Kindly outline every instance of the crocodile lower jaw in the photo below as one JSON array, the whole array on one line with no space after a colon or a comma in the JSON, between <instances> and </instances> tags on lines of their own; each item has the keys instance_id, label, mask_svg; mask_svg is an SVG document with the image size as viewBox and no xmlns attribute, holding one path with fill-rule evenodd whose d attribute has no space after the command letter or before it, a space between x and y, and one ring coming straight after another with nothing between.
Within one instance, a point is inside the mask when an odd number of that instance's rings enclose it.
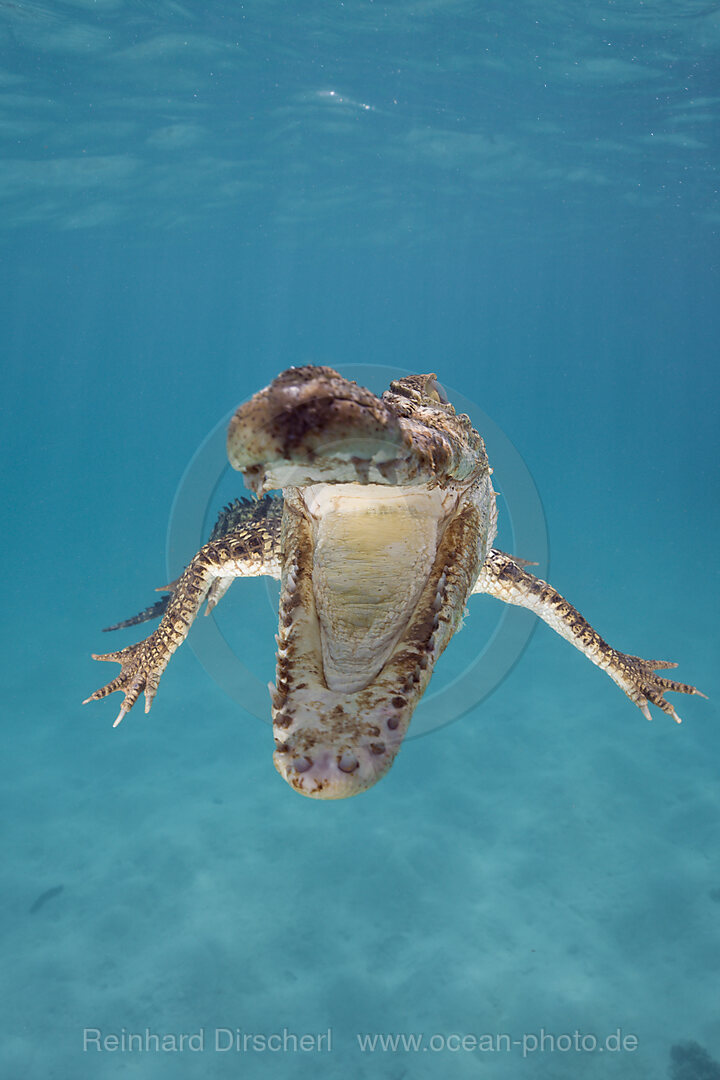
<instances>
[{"instance_id":1,"label":"crocodile lower jaw","mask_svg":"<svg viewBox=\"0 0 720 1080\"><path fill-rule=\"evenodd\" d=\"M288 553L283 568L279 621L276 685L272 691L276 768L296 790L313 798L345 798L371 787L390 767L439 656L458 627L475 564L465 534L468 514L457 515L457 492L436 489L378 488L372 485L322 485L286 490L283 548Z\"/></svg>"}]
</instances>

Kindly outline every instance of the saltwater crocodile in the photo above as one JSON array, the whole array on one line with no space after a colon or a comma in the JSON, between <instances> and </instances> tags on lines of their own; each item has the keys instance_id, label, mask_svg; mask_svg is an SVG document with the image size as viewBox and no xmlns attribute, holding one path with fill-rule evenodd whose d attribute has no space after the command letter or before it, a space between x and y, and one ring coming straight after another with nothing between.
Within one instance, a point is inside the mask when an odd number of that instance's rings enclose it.
<instances>
[{"instance_id":1,"label":"saltwater crocodile","mask_svg":"<svg viewBox=\"0 0 720 1080\"><path fill-rule=\"evenodd\" d=\"M117 690L125 693L116 726L144 692L148 713L164 669L205 601L208 614L236 577L267 575L281 579L275 687L270 687L277 770L301 794L324 799L348 797L369 788L389 770L439 657L460 625L470 594L483 593L532 610L610 676L649 719L649 703L680 721L665 692L700 693L695 687L671 681L654 672L677 665L624 654L610 647L553 587L529 573L522 562L492 547L496 531L496 503L485 445L466 415L456 413L434 374L398 378L380 398L325 366L290 368L237 410L228 428L228 456L258 500L236 502L223 511L208 543L197 553L165 598L121 626L162 615L158 628L140 643L93 658L121 663L120 675L86 700L97 700Z\"/></svg>"}]
</instances>

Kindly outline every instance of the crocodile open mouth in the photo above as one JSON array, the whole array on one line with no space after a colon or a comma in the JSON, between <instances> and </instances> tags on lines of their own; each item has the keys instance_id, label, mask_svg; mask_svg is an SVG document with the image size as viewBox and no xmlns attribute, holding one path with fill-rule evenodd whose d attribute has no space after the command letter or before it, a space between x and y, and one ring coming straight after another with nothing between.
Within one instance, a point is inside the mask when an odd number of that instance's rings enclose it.
<instances>
[{"instance_id":1,"label":"crocodile open mouth","mask_svg":"<svg viewBox=\"0 0 720 1080\"><path fill-rule=\"evenodd\" d=\"M454 633L494 530L494 503L484 447L466 417L457 417L432 375L397 381L382 400L328 368L291 368L237 411L228 431L228 457L256 493L283 488L282 566L276 680L272 693L276 767L298 792L318 798L341 798L369 788L390 767L438 657ZM478 533L478 514L487 520Z\"/></svg>"}]
</instances>

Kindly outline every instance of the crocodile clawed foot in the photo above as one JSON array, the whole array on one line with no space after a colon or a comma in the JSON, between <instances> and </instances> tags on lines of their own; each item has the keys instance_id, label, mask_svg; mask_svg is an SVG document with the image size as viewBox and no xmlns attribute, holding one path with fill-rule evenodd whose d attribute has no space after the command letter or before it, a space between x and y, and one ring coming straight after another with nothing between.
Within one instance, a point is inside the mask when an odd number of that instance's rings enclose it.
<instances>
[{"instance_id":1,"label":"crocodile clawed foot","mask_svg":"<svg viewBox=\"0 0 720 1080\"><path fill-rule=\"evenodd\" d=\"M103 698L117 691L124 692L123 704L113 726L116 727L135 704L141 693L145 694L145 713L149 712L156 693L161 675L167 661L153 633L147 639L118 651L105 654L92 654L94 660L113 661L121 664L121 671L116 678L93 693L83 704Z\"/></svg>"},{"instance_id":2,"label":"crocodile clawed foot","mask_svg":"<svg viewBox=\"0 0 720 1080\"><path fill-rule=\"evenodd\" d=\"M707 697L694 686L677 682L657 675L655 671L678 667L674 661L646 660L640 657L618 653L617 667L621 678L616 678L629 698L639 707L648 720L652 719L649 704L654 705L670 716L678 723L682 722L674 707L664 696L667 691Z\"/></svg>"}]
</instances>

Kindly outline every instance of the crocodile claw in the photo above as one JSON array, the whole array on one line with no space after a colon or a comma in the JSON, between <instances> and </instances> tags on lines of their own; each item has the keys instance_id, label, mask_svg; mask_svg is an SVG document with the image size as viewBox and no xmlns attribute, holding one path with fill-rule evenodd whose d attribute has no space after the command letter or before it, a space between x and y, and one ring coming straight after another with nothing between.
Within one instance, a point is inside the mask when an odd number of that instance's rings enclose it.
<instances>
[{"instance_id":1,"label":"crocodile claw","mask_svg":"<svg viewBox=\"0 0 720 1080\"><path fill-rule=\"evenodd\" d=\"M118 690L124 693L123 703L113 726L118 726L122 719L133 707L142 692L145 696L145 713L149 712L158 687L159 681L167 660L157 646L154 634L142 641L118 651L105 654L92 654L93 659L103 661L113 661L121 664L121 671L116 678L96 691L82 703L84 704L101 699Z\"/></svg>"},{"instance_id":2,"label":"crocodile claw","mask_svg":"<svg viewBox=\"0 0 720 1080\"><path fill-rule=\"evenodd\" d=\"M648 720L652 720L649 704L655 705L679 723L683 722L672 704L663 697L667 691L707 697L694 686L677 682L657 675L656 670L668 669L678 667L674 661L646 660L640 657L624 654L618 654L618 665L622 670L623 679L621 685L628 697L637 705Z\"/></svg>"}]
</instances>

